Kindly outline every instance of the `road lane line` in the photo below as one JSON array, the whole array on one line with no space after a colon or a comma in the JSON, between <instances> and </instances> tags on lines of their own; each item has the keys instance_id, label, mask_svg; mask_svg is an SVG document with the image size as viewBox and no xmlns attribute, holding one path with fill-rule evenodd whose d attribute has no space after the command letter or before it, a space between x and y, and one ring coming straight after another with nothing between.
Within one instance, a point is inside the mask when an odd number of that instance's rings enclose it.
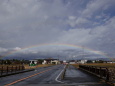
<instances>
[{"instance_id":1,"label":"road lane line","mask_svg":"<svg viewBox=\"0 0 115 86\"><path fill-rule=\"evenodd\" d=\"M65 64L64 68L59 74L56 78L55 81L62 83L65 83L59 80L58 79L64 70L66 66Z\"/></svg>"},{"instance_id":2,"label":"road lane line","mask_svg":"<svg viewBox=\"0 0 115 86\"><path fill-rule=\"evenodd\" d=\"M37 73L24 78L20 79L8 84L4 85L5 86L9 86L19 82L32 77L40 74L51 70L54 68L50 69Z\"/></svg>"}]
</instances>

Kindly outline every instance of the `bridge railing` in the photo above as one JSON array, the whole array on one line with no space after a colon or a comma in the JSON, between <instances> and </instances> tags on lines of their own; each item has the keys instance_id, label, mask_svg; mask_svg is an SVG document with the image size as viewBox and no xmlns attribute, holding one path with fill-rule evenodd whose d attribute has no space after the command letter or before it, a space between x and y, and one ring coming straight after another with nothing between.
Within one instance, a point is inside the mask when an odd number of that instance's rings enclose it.
<instances>
[{"instance_id":1,"label":"bridge railing","mask_svg":"<svg viewBox=\"0 0 115 86\"><path fill-rule=\"evenodd\" d=\"M21 71L25 69L25 67L21 65L22 66L18 65L20 66L0 66L0 76L7 75L7 74L16 73L17 71Z\"/></svg>"},{"instance_id":2,"label":"bridge railing","mask_svg":"<svg viewBox=\"0 0 115 86\"><path fill-rule=\"evenodd\" d=\"M102 67L94 66L83 65L79 65L79 68L91 73L99 77L104 79L108 82L110 82L115 83L115 68Z\"/></svg>"}]
</instances>

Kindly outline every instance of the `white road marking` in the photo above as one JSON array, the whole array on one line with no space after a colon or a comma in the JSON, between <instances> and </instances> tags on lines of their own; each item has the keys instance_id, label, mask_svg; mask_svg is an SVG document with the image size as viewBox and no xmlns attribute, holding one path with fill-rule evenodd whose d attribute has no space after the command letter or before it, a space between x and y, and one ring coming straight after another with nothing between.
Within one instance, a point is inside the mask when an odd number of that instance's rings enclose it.
<instances>
[{"instance_id":1,"label":"white road marking","mask_svg":"<svg viewBox=\"0 0 115 86\"><path fill-rule=\"evenodd\" d=\"M59 80L58 79L64 70L66 66L65 64L64 68L59 74L56 78L55 81L62 83L65 83Z\"/></svg>"}]
</instances>

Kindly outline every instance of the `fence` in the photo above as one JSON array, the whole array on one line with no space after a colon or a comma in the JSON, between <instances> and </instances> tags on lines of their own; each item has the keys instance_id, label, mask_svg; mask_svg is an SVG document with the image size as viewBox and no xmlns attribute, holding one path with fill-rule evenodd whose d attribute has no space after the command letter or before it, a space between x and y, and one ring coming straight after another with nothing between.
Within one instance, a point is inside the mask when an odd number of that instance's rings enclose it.
<instances>
[{"instance_id":1,"label":"fence","mask_svg":"<svg viewBox=\"0 0 115 86\"><path fill-rule=\"evenodd\" d=\"M79 65L79 69L80 68L93 74L99 77L104 79L108 82L115 83L115 67L110 68L108 67L103 67L91 66L83 65Z\"/></svg>"},{"instance_id":2,"label":"fence","mask_svg":"<svg viewBox=\"0 0 115 86\"><path fill-rule=\"evenodd\" d=\"M0 76L6 75L18 72L19 71L21 71L25 69L25 67L23 66L1 66L0 69Z\"/></svg>"}]
</instances>

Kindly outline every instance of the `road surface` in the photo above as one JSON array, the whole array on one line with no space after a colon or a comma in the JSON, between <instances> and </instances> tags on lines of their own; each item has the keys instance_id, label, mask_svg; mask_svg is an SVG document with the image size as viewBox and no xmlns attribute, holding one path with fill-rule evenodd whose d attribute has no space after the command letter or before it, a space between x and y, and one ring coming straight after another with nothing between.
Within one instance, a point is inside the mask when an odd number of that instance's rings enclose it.
<instances>
[{"instance_id":1,"label":"road surface","mask_svg":"<svg viewBox=\"0 0 115 86\"><path fill-rule=\"evenodd\" d=\"M86 72L80 70L70 65L66 68L66 70L65 77L63 81L64 82L68 84L71 84L77 86L75 85L82 86L111 86L107 84L103 81L103 80L93 75Z\"/></svg>"},{"instance_id":2,"label":"road surface","mask_svg":"<svg viewBox=\"0 0 115 86\"><path fill-rule=\"evenodd\" d=\"M63 70L65 65L58 65L49 67L38 68L34 71L32 71L24 73L13 75L5 77L0 78L0 86L109 86L102 82L99 81L101 80L91 75L81 71L77 69L72 66L70 66L68 67L66 72L65 79L60 81L59 76Z\"/></svg>"}]
</instances>

